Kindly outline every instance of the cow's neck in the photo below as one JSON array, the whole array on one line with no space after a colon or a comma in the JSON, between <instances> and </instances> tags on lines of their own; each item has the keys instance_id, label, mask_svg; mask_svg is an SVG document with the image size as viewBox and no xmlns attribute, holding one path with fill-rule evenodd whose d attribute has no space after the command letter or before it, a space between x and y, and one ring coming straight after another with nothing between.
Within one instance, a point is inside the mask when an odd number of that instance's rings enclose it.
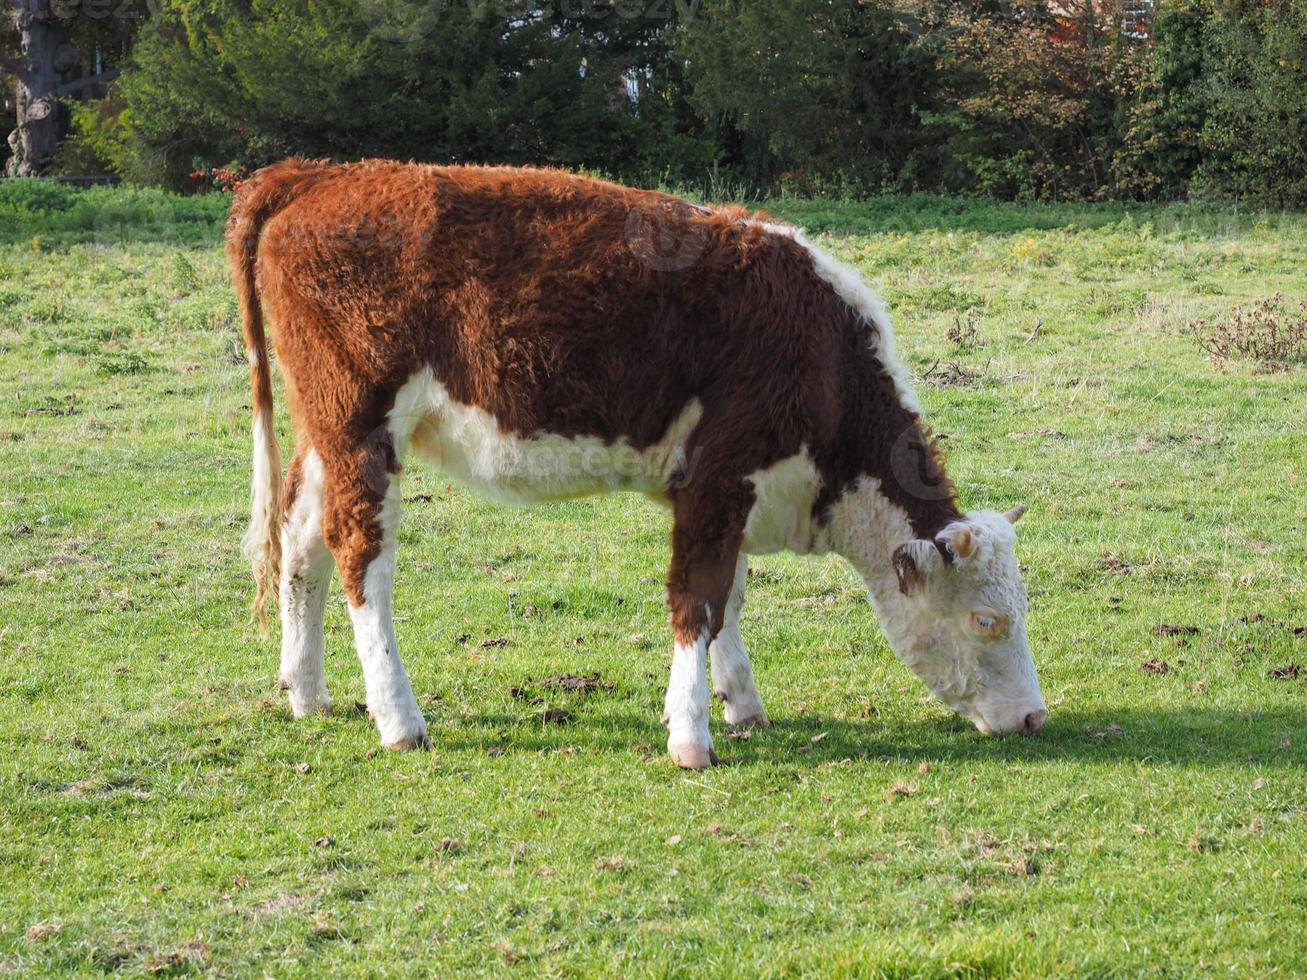
<instances>
[{"instance_id":1,"label":"cow's neck","mask_svg":"<svg viewBox=\"0 0 1307 980\"><path fill-rule=\"evenodd\" d=\"M954 489L935 450L935 443L921 418L917 397L903 376L907 373L894 356L888 326L876 326L850 314L845 314L843 349L838 363L839 413L832 440L819 451L818 465L824 482L814 510L819 516L855 489L874 481L881 496L901 510L912 527L913 537L931 538L947 524L959 518Z\"/></svg>"},{"instance_id":2,"label":"cow's neck","mask_svg":"<svg viewBox=\"0 0 1307 980\"><path fill-rule=\"evenodd\" d=\"M898 656L912 667L925 637L922 631L934 628L928 619L923 622L919 604L901 593L891 556L898 547L914 539L933 540L944 527L961 518L953 487L918 416L884 397L877 399L879 420L857 415L844 419L845 455L854 458L857 476L844 484L843 491L825 508L828 547L845 557L863 579L888 639Z\"/></svg>"},{"instance_id":3,"label":"cow's neck","mask_svg":"<svg viewBox=\"0 0 1307 980\"><path fill-rule=\"evenodd\" d=\"M895 549L917 536L906 512L885 494L879 481L868 477L839 499L829 510L826 529L830 549L847 559L864 582L885 634L897 656L911 667L916 662L924 625L920 620L918 604L900 591L892 559Z\"/></svg>"}]
</instances>

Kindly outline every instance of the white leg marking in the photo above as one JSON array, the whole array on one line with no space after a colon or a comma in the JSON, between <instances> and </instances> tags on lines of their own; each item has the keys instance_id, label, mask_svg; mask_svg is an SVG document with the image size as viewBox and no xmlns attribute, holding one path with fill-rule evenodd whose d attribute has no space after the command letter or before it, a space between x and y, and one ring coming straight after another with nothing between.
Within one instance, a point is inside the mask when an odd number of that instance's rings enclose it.
<instances>
[{"instance_id":1,"label":"white leg marking","mask_svg":"<svg viewBox=\"0 0 1307 980\"><path fill-rule=\"evenodd\" d=\"M769 724L755 681L740 629L739 619L744 601L748 561L743 553L738 559L735 578L724 613L723 627L711 644L710 651L711 672L714 694L724 704L724 715L727 722L733 725L756 725L764 727Z\"/></svg>"},{"instance_id":2,"label":"white leg marking","mask_svg":"<svg viewBox=\"0 0 1307 980\"><path fill-rule=\"evenodd\" d=\"M663 720L668 729L668 750L676 764L684 768L705 768L715 760L708 721L710 700L707 679L707 634L702 634L690 644L676 643L667 692Z\"/></svg>"},{"instance_id":3,"label":"white leg marking","mask_svg":"<svg viewBox=\"0 0 1307 980\"><path fill-rule=\"evenodd\" d=\"M391 478L377 518L384 533L379 553L368 566L364 578L364 603L358 607L350 606L357 652L363 669L368 706L378 728L384 746L399 749L430 746L426 726L398 651L392 620L393 586L396 563L396 526L399 518L400 498L396 479Z\"/></svg>"},{"instance_id":4,"label":"white leg marking","mask_svg":"<svg viewBox=\"0 0 1307 980\"><path fill-rule=\"evenodd\" d=\"M287 691L293 716L297 719L314 712L329 713L331 704L325 681L323 617L332 573L331 555L324 542L322 528L324 489L322 463L316 452L311 450L304 459L298 494L286 517L281 534L282 562L280 596L282 631L280 682Z\"/></svg>"}]
</instances>

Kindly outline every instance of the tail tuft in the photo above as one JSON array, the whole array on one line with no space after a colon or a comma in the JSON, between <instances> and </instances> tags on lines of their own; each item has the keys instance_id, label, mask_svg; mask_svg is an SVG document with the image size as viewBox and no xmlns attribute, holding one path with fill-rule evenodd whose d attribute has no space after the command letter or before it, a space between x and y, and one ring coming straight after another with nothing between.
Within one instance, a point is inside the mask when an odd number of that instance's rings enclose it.
<instances>
[{"instance_id":1,"label":"tail tuft","mask_svg":"<svg viewBox=\"0 0 1307 980\"><path fill-rule=\"evenodd\" d=\"M233 282L242 312L243 330L249 360L253 419L253 462L250 525L243 539L243 552L250 562L258 590L250 612L266 634L268 599L277 600L281 555L280 537L282 518L280 495L282 464L275 428L270 364L256 280L256 262L261 231L268 220L325 172L323 162L288 160L254 174L238 191L227 223L226 244Z\"/></svg>"},{"instance_id":2,"label":"tail tuft","mask_svg":"<svg viewBox=\"0 0 1307 980\"><path fill-rule=\"evenodd\" d=\"M271 403L255 410L253 422L253 459L251 493L251 520L242 542L243 553L250 563L256 584L256 594L251 607L251 618L257 620L261 636L267 634L267 609L269 597L275 604L278 598L281 554L280 532L281 526L280 488L282 468ZM266 353L260 351L257 355L266 359Z\"/></svg>"}]
</instances>

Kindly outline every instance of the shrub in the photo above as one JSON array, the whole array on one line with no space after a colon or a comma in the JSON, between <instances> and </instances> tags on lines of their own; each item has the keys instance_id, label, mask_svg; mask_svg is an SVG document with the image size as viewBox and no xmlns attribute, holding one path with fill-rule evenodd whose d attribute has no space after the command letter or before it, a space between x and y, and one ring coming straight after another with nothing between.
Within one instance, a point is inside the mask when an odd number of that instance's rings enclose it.
<instances>
[{"instance_id":1,"label":"shrub","mask_svg":"<svg viewBox=\"0 0 1307 980\"><path fill-rule=\"evenodd\" d=\"M966 310L965 319L961 313L955 313L952 325L946 330L946 339L951 346L961 349L970 349L979 346L979 324L982 318L979 310L973 308Z\"/></svg>"},{"instance_id":2,"label":"shrub","mask_svg":"<svg viewBox=\"0 0 1307 980\"><path fill-rule=\"evenodd\" d=\"M100 358L98 368L101 374L112 376L119 375L136 375L145 373L150 370L150 365L147 359L139 353L128 351L124 351L105 355Z\"/></svg>"},{"instance_id":3,"label":"shrub","mask_svg":"<svg viewBox=\"0 0 1307 980\"><path fill-rule=\"evenodd\" d=\"M0 241L18 241L38 235L44 240L116 242L142 238L187 242L211 241L225 220L231 196L219 193L185 197L150 188L102 187L79 188L36 178L0 181Z\"/></svg>"},{"instance_id":4,"label":"shrub","mask_svg":"<svg viewBox=\"0 0 1307 980\"><path fill-rule=\"evenodd\" d=\"M1296 311L1285 309L1283 294L1276 293L1272 298L1256 301L1247 310L1238 305L1226 316L1208 319L1193 319L1186 325L1185 331L1202 350L1206 351L1216 367L1223 370L1230 361L1236 359L1252 360L1272 370L1286 370L1295 365L1307 363L1307 301L1298 302Z\"/></svg>"},{"instance_id":5,"label":"shrub","mask_svg":"<svg viewBox=\"0 0 1307 980\"><path fill-rule=\"evenodd\" d=\"M716 134L728 163L750 181L773 187L779 181L809 193L834 180L861 191L906 188L934 181L929 135L922 130L920 113L932 109L939 80L930 45L920 43L922 26L909 23L893 0L864 0L858 3L831 3L827 0L722 0L703 4L678 32L674 54L688 66L689 100Z\"/></svg>"},{"instance_id":6,"label":"shrub","mask_svg":"<svg viewBox=\"0 0 1307 980\"><path fill-rule=\"evenodd\" d=\"M1110 177L1118 195L1146 199L1173 200L1185 196L1201 160L1200 137L1207 111L1198 85L1202 76L1208 19L1201 0L1178 0L1159 5L1150 25L1150 43L1140 57L1132 98L1125 102L1120 119L1120 144L1110 164Z\"/></svg>"},{"instance_id":7,"label":"shrub","mask_svg":"<svg viewBox=\"0 0 1307 980\"><path fill-rule=\"evenodd\" d=\"M1195 172L1193 189L1210 196L1244 201L1257 206L1292 208L1307 206L1307 27L1307 0L1206 0L1210 4L1201 78L1193 84L1204 112L1200 133L1201 160Z\"/></svg>"},{"instance_id":8,"label":"shrub","mask_svg":"<svg viewBox=\"0 0 1307 980\"><path fill-rule=\"evenodd\" d=\"M121 174L131 172L141 148L133 141L133 126L131 112L119 100L107 98L88 102L67 101L71 122L71 133L60 146L57 167L60 172L79 175L112 173Z\"/></svg>"},{"instance_id":9,"label":"shrub","mask_svg":"<svg viewBox=\"0 0 1307 980\"><path fill-rule=\"evenodd\" d=\"M951 15L941 49L950 109L932 120L947 151L948 182L957 189L977 189L1004 197L1022 199L1098 199L1112 196L1111 167L1121 148L1121 119L1140 80L1144 47L1138 39L1123 33L1117 7L1092 0L1066 0L1060 4L1030 3L972 14L961 9Z\"/></svg>"},{"instance_id":10,"label":"shrub","mask_svg":"<svg viewBox=\"0 0 1307 980\"><path fill-rule=\"evenodd\" d=\"M349 159L374 156L442 162L538 163L628 173L642 166L671 166L652 146L679 136L683 99L675 85L675 66L661 56L668 20L620 16L616 10L592 19L566 12L591 5L431 4L361 0L217 0L206 4L161 0L159 11L142 33L133 67L117 88L132 114L134 138L146 151L133 167L132 177L190 187L190 174L217 166L252 169L291 154Z\"/></svg>"}]
</instances>

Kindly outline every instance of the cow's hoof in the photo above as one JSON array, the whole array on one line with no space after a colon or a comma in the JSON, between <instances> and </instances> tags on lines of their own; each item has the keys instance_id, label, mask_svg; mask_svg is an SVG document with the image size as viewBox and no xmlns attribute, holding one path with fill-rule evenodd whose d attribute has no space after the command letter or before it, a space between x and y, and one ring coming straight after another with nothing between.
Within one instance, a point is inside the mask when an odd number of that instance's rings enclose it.
<instances>
[{"instance_id":1,"label":"cow's hoof","mask_svg":"<svg viewBox=\"0 0 1307 980\"><path fill-rule=\"evenodd\" d=\"M315 714L325 717L330 717L332 713L331 705L329 703L320 705L298 708L293 704L291 706L291 713L294 720L298 721Z\"/></svg>"},{"instance_id":2,"label":"cow's hoof","mask_svg":"<svg viewBox=\"0 0 1307 980\"><path fill-rule=\"evenodd\" d=\"M759 711L753 715L728 723L732 729L739 730L754 728L768 728L771 724L764 711Z\"/></svg>"},{"instance_id":3,"label":"cow's hoof","mask_svg":"<svg viewBox=\"0 0 1307 980\"><path fill-rule=\"evenodd\" d=\"M387 749L393 751L429 750L433 748L432 740L425 732L420 735L405 738L383 745Z\"/></svg>"},{"instance_id":4,"label":"cow's hoof","mask_svg":"<svg viewBox=\"0 0 1307 980\"><path fill-rule=\"evenodd\" d=\"M330 716L332 704L330 697L324 694L312 695L305 697L300 696L292 689L288 688L288 701L292 716L296 721L315 714Z\"/></svg>"},{"instance_id":5,"label":"cow's hoof","mask_svg":"<svg viewBox=\"0 0 1307 980\"><path fill-rule=\"evenodd\" d=\"M705 769L712 765L718 764L719 760L712 748L703 746L693 743L669 744L668 749L669 754L676 765L681 768L688 769Z\"/></svg>"}]
</instances>

